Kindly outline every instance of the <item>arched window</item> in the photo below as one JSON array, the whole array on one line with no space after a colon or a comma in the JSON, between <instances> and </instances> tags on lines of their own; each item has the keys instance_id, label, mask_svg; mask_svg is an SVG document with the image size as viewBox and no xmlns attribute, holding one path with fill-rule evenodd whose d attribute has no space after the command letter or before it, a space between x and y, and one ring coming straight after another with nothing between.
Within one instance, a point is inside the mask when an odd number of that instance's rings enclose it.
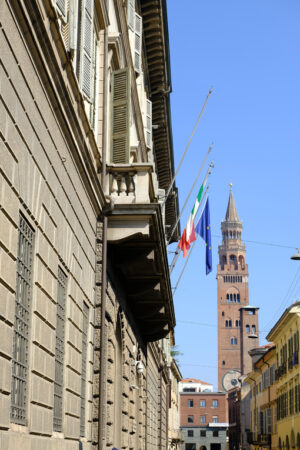
<instances>
[{"instance_id":1,"label":"arched window","mask_svg":"<svg viewBox=\"0 0 300 450\"><path fill-rule=\"evenodd\" d=\"M230 294L230 299L231 303L233 300L233 296L234 295Z\"/></svg>"},{"instance_id":2,"label":"arched window","mask_svg":"<svg viewBox=\"0 0 300 450\"><path fill-rule=\"evenodd\" d=\"M236 320L235 325L237 326L235 327L240 327L240 320Z\"/></svg>"},{"instance_id":3,"label":"arched window","mask_svg":"<svg viewBox=\"0 0 300 450\"><path fill-rule=\"evenodd\" d=\"M233 294L233 299L236 304L236 294Z\"/></svg>"},{"instance_id":4,"label":"arched window","mask_svg":"<svg viewBox=\"0 0 300 450\"><path fill-rule=\"evenodd\" d=\"M232 239L232 231L230 231L230 239Z\"/></svg>"},{"instance_id":5,"label":"arched window","mask_svg":"<svg viewBox=\"0 0 300 450\"><path fill-rule=\"evenodd\" d=\"M230 297L228 293L226 296L227 303L231 302L230 301Z\"/></svg>"},{"instance_id":6,"label":"arched window","mask_svg":"<svg viewBox=\"0 0 300 450\"><path fill-rule=\"evenodd\" d=\"M225 361L223 359L222 364L223 365L225 365Z\"/></svg>"},{"instance_id":7,"label":"arched window","mask_svg":"<svg viewBox=\"0 0 300 450\"><path fill-rule=\"evenodd\" d=\"M223 310L222 315L223 317L225 314Z\"/></svg>"},{"instance_id":8,"label":"arched window","mask_svg":"<svg viewBox=\"0 0 300 450\"><path fill-rule=\"evenodd\" d=\"M230 341L231 345L237 345L237 339L238 338L234 337L233 338L232 337Z\"/></svg>"},{"instance_id":9,"label":"arched window","mask_svg":"<svg viewBox=\"0 0 300 450\"><path fill-rule=\"evenodd\" d=\"M225 327L228 327L228 320L226 320L225 323Z\"/></svg>"},{"instance_id":10,"label":"arched window","mask_svg":"<svg viewBox=\"0 0 300 450\"><path fill-rule=\"evenodd\" d=\"M233 255L230 255L229 259L231 266L232 264L235 268L236 270L237 268L237 261L236 256L232 254Z\"/></svg>"},{"instance_id":11,"label":"arched window","mask_svg":"<svg viewBox=\"0 0 300 450\"><path fill-rule=\"evenodd\" d=\"M238 292L237 297L237 302L240 303L240 295Z\"/></svg>"},{"instance_id":12,"label":"arched window","mask_svg":"<svg viewBox=\"0 0 300 450\"><path fill-rule=\"evenodd\" d=\"M247 333L251 332L250 331L250 326L248 325L245 326L246 332Z\"/></svg>"},{"instance_id":13,"label":"arched window","mask_svg":"<svg viewBox=\"0 0 300 450\"><path fill-rule=\"evenodd\" d=\"M254 325L252 325L252 332L253 334L256 333L256 326Z\"/></svg>"},{"instance_id":14,"label":"arched window","mask_svg":"<svg viewBox=\"0 0 300 450\"><path fill-rule=\"evenodd\" d=\"M232 327L232 321L230 320L228 321L229 325L227 326Z\"/></svg>"},{"instance_id":15,"label":"arched window","mask_svg":"<svg viewBox=\"0 0 300 450\"><path fill-rule=\"evenodd\" d=\"M245 267L244 261L244 257L240 255L239 258L239 263L241 267L242 270L244 270L244 265Z\"/></svg>"}]
</instances>

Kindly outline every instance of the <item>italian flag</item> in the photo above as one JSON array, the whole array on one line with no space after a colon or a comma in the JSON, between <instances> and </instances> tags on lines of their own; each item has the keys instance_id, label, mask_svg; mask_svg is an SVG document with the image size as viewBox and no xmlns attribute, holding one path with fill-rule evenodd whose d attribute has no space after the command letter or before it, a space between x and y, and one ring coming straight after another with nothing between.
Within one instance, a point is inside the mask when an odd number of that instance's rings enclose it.
<instances>
[{"instance_id":1,"label":"italian flag","mask_svg":"<svg viewBox=\"0 0 300 450\"><path fill-rule=\"evenodd\" d=\"M194 205L190 215L185 229L182 235L179 243L178 246L183 252L183 256L186 257L187 254L189 249L192 242L196 240L194 222L195 217L198 211L203 192L204 186L206 183L204 182L201 186L199 191Z\"/></svg>"}]
</instances>

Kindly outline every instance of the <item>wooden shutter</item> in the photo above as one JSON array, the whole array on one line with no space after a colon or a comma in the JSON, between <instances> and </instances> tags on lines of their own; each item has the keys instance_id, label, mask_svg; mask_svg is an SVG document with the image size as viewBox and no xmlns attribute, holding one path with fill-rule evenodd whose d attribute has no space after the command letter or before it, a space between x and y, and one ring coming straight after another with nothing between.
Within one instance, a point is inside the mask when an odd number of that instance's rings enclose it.
<instances>
[{"instance_id":1,"label":"wooden shutter","mask_svg":"<svg viewBox=\"0 0 300 450\"><path fill-rule=\"evenodd\" d=\"M127 11L127 17L128 25L134 32L135 26L135 0L128 0Z\"/></svg>"},{"instance_id":2,"label":"wooden shutter","mask_svg":"<svg viewBox=\"0 0 300 450\"><path fill-rule=\"evenodd\" d=\"M96 120L96 109L97 101L96 97L97 93L97 38L95 29L93 29L93 43L92 41L93 47L92 68L91 94L90 116L90 124L92 129L95 130Z\"/></svg>"},{"instance_id":3,"label":"wooden shutter","mask_svg":"<svg viewBox=\"0 0 300 450\"><path fill-rule=\"evenodd\" d=\"M112 112L111 119L111 158L113 163L120 164L124 164L129 163L129 137L130 115L130 101L131 97L130 92L130 72L127 68L112 72L112 79L111 112Z\"/></svg>"},{"instance_id":4,"label":"wooden shutter","mask_svg":"<svg viewBox=\"0 0 300 450\"><path fill-rule=\"evenodd\" d=\"M82 23L81 46L81 64L80 83L82 91L89 101L91 97L91 89L92 61L93 34L93 0L83 0L82 19Z\"/></svg>"},{"instance_id":5,"label":"wooden shutter","mask_svg":"<svg viewBox=\"0 0 300 450\"><path fill-rule=\"evenodd\" d=\"M75 0L69 0L69 30L70 28L69 37L69 44L70 50L71 50L75 51L77 46L77 41L76 43L77 35L77 21L75 17L75 9L76 11L75 4Z\"/></svg>"},{"instance_id":6,"label":"wooden shutter","mask_svg":"<svg viewBox=\"0 0 300 450\"><path fill-rule=\"evenodd\" d=\"M60 15L63 17L64 21L66 21L67 11L67 4L66 6L67 0L56 0L56 7Z\"/></svg>"},{"instance_id":7,"label":"wooden shutter","mask_svg":"<svg viewBox=\"0 0 300 450\"><path fill-rule=\"evenodd\" d=\"M134 67L136 72L139 73L141 72L141 65L142 45L142 17L135 13L135 19L134 40Z\"/></svg>"},{"instance_id":8,"label":"wooden shutter","mask_svg":"<svg viewBox=\"0 0 300 450\"><path fill-rule=\"evenodd\" d=\"M152 151L152 103L150 100L146 99L146 117L145 136L146 144L147 148L151 149Z\"/></svg>"}]
</instances>

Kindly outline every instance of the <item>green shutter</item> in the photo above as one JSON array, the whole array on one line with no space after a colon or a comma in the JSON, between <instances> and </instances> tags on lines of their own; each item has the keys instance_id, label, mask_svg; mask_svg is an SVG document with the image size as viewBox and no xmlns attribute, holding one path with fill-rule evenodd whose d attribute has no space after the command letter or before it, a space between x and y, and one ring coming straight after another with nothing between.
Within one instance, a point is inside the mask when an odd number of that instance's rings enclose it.
<instances>
[{"instance_id":1,"label":"green shutter","mask_svg":"<svg viewBox=\"0 0 300 450\"><path fill-rule=\"evenodd\" d=\"M124 69L118 70L112 73L111 113L112 111L111 120L111 159L113 163L120 164L124 164L129 163L129 141L130 119L130 101L131 97L130 92L130 73L128 68Z\"/></svg>"}]
</instances>

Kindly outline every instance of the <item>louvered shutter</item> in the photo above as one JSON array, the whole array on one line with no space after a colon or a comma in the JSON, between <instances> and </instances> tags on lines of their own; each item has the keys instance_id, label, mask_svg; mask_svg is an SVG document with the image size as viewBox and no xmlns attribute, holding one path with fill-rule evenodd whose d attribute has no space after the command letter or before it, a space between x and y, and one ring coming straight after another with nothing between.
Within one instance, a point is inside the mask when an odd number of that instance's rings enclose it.
<instances>
[{"instance_id":1,"label":"louvered shutter","mask_svg":"<svg viewBox=\"0 0 300 450\"><path fill-rule=\"evenodd\" d=\"M97 82L97 39L95 30L93 29L93 47L92 68L92 74L91 91L91 95L90 116L90 121L91 127L94 131L95 129L96 115L96 108L97 100L96 102L97 88L96 84Z\"/></svg>"},{"instance_id":2,"label":"louvered shutter","mask_svg":"<svg viewBox=\"0 0 300 450\"><path fill-rule=\"evenodd\" d=\"M130 109L130 72L127 68L112 72L112 79L111 112L111 158L113 163L120 164L124 164L129 163L129 143Z\"/></svg>"},{"instance_id":3,"label":"louvered shutter","mask_svg":"<svg viewBox=\"0 0 300 450\"><path fill-rule=\"evenodd\" d=\"M68 0L70 1L69 12L70 33L69 44L71 50L75 51L77 46L76 44L77 34L77 22L75 16L75 9L76 11L75 4L74 5L75 0Z\"/></svg>"},{"instance_id":4,"label":"louvered shutter","mask_svg":"<svg viewBox=\"0 0 300 450\"><path fill-rule=\"evenodd\" d=\"M92 64L92 50L93 28L93 0L84 0L83 4L84 3L82 11L83 16L82 19L81 49L81 88L86 97L90 100L91 96L91 86Z\"/></svg>"},{"instance_id":5,"label":"louvered shutter","mask_svg":"<svg viewBox=\"0 0 300 450\"><path fill-rule=\"evenodd\" d=\"M135 0L128 0L127 13L127 17L128 25L134 32L135 26Z\"/></svg>"},{"instance_id":6,"label":"louvered shutter","mask_svg":"<svg viewBox=\"0 0 300 450\"><path fill-rule=\"evenodd\" d=\"M66 6L67 0L56 0L56 7L59 13L63 18L66 22L67 8L67 4Z\"/></svg>"},{"instance_id":7,"label":"louvered shutter","mask_svg":"<svg viewBox=\"0 0 300 450\"><path fill-rule=\"evenodd\" d=\"M135 20L134 41L134 67L136 72L139 73L141 72L141 65L142 45L142 17L135 13Z\"/></svg>"},{"instance_id":8,"label":"louvered shutter","mask_svg":"<svg viewBox=\"0 0 300 450\"><path fill-rule=\"evenodd\" d=\"M152 103L150 100L146 99L146 118L145 135L147 149L148 148L152 150Z\"/></svg>"}]
</instances>

